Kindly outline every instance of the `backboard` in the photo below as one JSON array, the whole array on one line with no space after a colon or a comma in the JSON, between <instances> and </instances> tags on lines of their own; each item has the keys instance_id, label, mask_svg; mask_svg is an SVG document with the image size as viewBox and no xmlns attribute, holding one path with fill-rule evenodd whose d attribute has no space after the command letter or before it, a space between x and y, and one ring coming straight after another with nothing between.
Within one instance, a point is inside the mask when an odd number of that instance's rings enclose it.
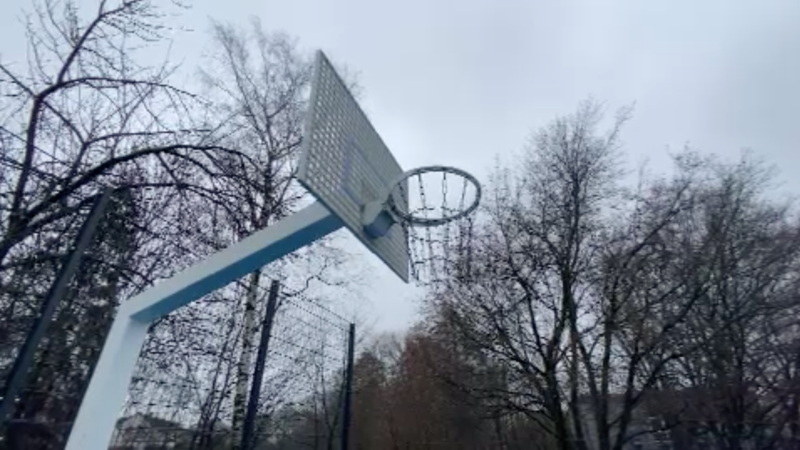
<instances>
[{"instance_id":1,"label":"backboard","mask_svg":"<svg viewBox=\"0 0 800 450\"><path fill-rule=\"evenodd\" d=\"M409 282L409 267L408 244L405 230L399 225L394 225L384 237L372 238L364 232L361 217L363 206L384 196L390 183L403 173L401 168L372 125L342 80L323 53L319 51L316 56L310 101L307 114L297 176L298 181L332 212L341 218L347 228L370 250L380 258L404 281ZM408 200L407 195L401 207L407 208Z\"/></svg>"}]
</instances>

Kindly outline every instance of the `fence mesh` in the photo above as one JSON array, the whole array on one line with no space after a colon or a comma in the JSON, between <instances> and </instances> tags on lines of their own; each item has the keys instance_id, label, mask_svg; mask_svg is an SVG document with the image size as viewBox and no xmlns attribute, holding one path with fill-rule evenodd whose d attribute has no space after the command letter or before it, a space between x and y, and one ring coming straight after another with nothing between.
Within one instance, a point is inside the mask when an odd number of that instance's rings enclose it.
<instances>
[{"instance_id":1,"label":"fence mesh","mask_svg":"<svg viewBox=\"0 0 800 450\"><path fill-rule=\"evenodd\" d=\"M259 288L255 310L249 310L242 300L245 288L239 286L218 292L172 314L154 326L138 363L125 407L112 438L111 448L115 450L132 449L210 450L239 448L245 411L251 386L266 307L267 289ZM280 295L276 304L254 427L253 449L306 448L331 448L327 444L335 442L341 415L342 383L346 360L348 322L316 299L300 295Z\"/></svg>"},{"instance_id":2,"label":"fence mesh","mask_svg":"<svg viewBox=\"0 0 800 450\"><path fill-rule=\"evenodd\" d=\"M43 233L31 237L17 246L9 257L9 263L0 270L0 400L14 401L7 417L0 417L0 449L58 449L63 448L95 362L100 352L119 298L127 294L122 285L122 261L129 255L130 245L125 223L128 204L117 198L108 208L116 213L108 215L98 226L91 244L85 253L63 296L57 304L40 341L33 343L34 352L29 370L20 372L25 374L16 396L7 396L12 368L40 318L45 298L59 271L63 268L74 245L74 239L83 220L73 220L54 223Z\"/></svg>"}]
</instances>

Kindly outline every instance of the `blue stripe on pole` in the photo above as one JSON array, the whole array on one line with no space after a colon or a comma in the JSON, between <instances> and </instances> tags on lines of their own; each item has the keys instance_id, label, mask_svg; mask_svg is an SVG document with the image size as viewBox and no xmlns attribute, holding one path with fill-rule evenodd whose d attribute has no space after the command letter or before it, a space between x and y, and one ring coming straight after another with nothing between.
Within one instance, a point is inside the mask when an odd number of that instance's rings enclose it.
<instances>
[{"instance_id":1,"label":"blue stripe on pole","mask_svg":"<svg viewBox=\"0 0 800 450\"><path fill-rule=\"evenodd\" d=\"M135 320L151 322L170 313L175 310L236 280L268 264L337 230L343 226L342 220L333 214L328 213L326 217L314 222L306 224L303 228L298 229L241 259L207 274L206 276L186 285L137 311L130 311L132 316ZM135 299L122 305L135 308Z\"/></svg>"}]
</instances>

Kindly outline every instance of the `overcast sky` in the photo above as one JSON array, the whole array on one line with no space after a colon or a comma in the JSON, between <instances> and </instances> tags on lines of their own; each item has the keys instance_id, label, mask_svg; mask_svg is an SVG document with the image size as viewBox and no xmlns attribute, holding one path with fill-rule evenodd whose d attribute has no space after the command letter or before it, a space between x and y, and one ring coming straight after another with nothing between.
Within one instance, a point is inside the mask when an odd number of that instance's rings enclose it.
<instances>
[{"instance_id":1,"label":"overcast sky","mask_svg":"<svg viewBox=\"0 0 800 450\"><path fill-rule=\"evenodd\" d=\"M362 105L404 169L427 164L457 165L484 179L495 158L519 151L531 131L559 114L570 113L589 94L613 107L636 103L635 115L624 133L625 148L634 163L647 158L656 171L666 166L668 149L678 149L688 143L699 150L735 157L747 146L780 167L785 191L800 193L800 151L800 0L723 1L623 0L549 1L406 0L394 2L370 0L186 0L194 6L178 19L193 32L175 34L174 54L185 56L187 65L196 65L208 38L209 18L246 25L250 16L258 16L267 30L281 30L297 37L305 50L320 48L337 61L357 71L364 91ZM401 283L371 255L365 255L377 275L366 295L372 299L368 312L379 329L402 329L414 321L417 292ZM24 57L19 17L28 0L4 0L0 21L0 57L7 61ZM82 0L77 3L95 8L95 0Z\"/></svg>"}]
</instances>

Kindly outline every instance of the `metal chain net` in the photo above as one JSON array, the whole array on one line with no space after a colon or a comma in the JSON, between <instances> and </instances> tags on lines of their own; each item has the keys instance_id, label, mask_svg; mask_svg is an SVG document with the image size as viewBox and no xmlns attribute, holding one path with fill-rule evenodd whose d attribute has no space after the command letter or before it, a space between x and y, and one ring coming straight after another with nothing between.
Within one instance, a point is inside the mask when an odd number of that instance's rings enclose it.
<instances>
[{"instance_id":1,"label":"metal chain net","mask_svg":"<svg viewBox=\"0 0 800 450\"><path fill-rule=\"evenodd\" d=\"M469 242L472 238L474 218L470 214L465 217L446 222L438 226L415 226L406 221L400 222L408 238L408 255L410 262L411 276L418 284L434 289L444 288L448 282L460 277L468 277L472 257ZM419 173L410 180L406 188L402 183L396 188L401 197L408 195L409 212L416 217L431 219L454 216L466 210L476 201L477 189L467 178L446 171Z\"/></svg>"}]
</instances>

